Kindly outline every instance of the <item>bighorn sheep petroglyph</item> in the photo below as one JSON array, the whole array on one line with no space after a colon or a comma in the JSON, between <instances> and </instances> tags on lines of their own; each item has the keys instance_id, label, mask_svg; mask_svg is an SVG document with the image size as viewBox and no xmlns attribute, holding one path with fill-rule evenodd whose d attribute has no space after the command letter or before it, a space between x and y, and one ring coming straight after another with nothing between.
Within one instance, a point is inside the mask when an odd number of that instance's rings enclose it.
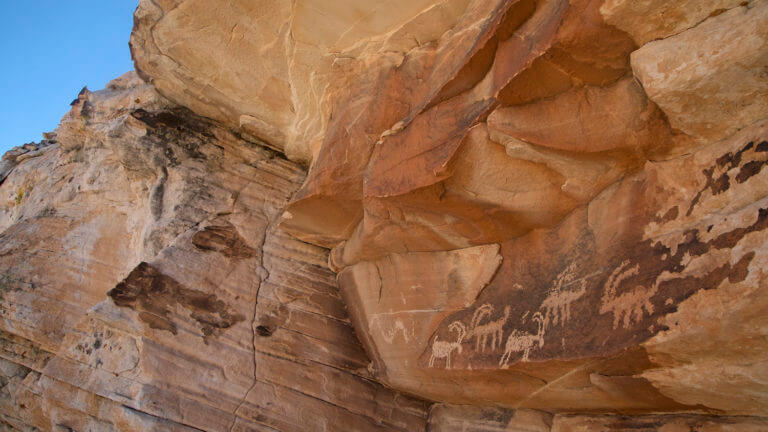
<instances>
[{"instance_id":1,"label":"bighorn sheep petroglyph","mask_svg":"<svg viewBox=\"0 0 768 432\"><path fill-rule=\"evenodd\" d=\"M506 340L505 350L499 361L499 366L503 369L507 369L513 353L519 352L523 353L521 361L528 361L529 355L532 349L538 344L538 348L542 348L544 344L544 325L543 318L540 312L536 312L531 319L538 323L538 330L536 334L532 334L527 332L521 332L515 328Z\"/></svg>"},{"instance_id":2,"label":"bighorn sheep petroglyph","mask_svg":"<svg viewBox=\"0 0 768 432\"><path fill-rule=\"evenodd\" d=\"M466 330L464 324L459 321L455 321L448 326L449 330L457 332L457 339L455 342L439 341L437 335L435 337L432 346L432 353L429 359L429 367L434 367L434 363L436 359L446 359L445 366L446 370L451 368L451 353L455 350L462 354L462 342L466 334Z\"/></svg>"},{"instance_id":3,"label":"bighorn sheep petroglyph","mask_svg":"<svg viewBox=\"0 0 768 432\"><path fill-rule=\"evenodd\" d=\"M614 314L613 328L616 329L621 321L622 327L627 328L634 322L638 322L643 319L644 315L643 309L650 315L654 312L654 307L650 300L656 293L658 289L658 285L654 284L651 288L647 289L639 284L632 289L617 295L617 290L620 284L625 280L639 273L639 263L628 269L624 269L629 265L629 261L625 260L612 273L607 280L604 288L605 290L601 300L600 314L604 314L610 312Z\"/></svg>"},{"instance_id":4,"label":"bighorn sheep petroglyph","mask_svg":"<svg viewBox=\"0 0 768 432\"><path fill-rule=\"evenodd\" d=\"M548 296L542 303L541 306L544 310L544 328L548 327L549 323L564 325L566 321L570 319L571 307L572 303L583 296L586 292L587 282L585 278L578 281L579 287L573 290L565 290L566 285L574 281L575 263L571 263L568 267L559 274L555 282L555 285Z\"/></svg>"},{"instance_id":5,"label":"bighorn sheep petroglyph","mask_svg":"<svg viewBox=\"0 0 768 432\"><path fill-rule=\"evenodd\" d=\"M503 316L499 319L482 324L479 322L485 317L490 318L494 309L492 305L488 304L483 304L474 313L469 333L469 337L475 337L475 352L479 349L484 352L488 341L488 337L491 336L491 349L494 350L500 345L503 335L503 327L509 318L510 310L509 305L504 308Z\"/></svg>"}]
</instances>

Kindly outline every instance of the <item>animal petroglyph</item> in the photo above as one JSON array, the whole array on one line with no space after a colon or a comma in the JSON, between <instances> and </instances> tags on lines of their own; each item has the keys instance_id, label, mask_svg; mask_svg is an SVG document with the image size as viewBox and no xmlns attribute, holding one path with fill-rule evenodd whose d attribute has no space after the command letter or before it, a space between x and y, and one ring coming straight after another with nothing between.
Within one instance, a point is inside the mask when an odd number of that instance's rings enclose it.
<instances>
[{"instance_id":1,"label":"animal petroglyph","mask_svg":"<svg viewBox=\"0 0 768 432\"><path fill-rule=\"evenodd\" d=\"M458 353L462 353L462 342L466 334L466 329L463 323L455 321L448 327L450 331L453 331L457 333L457 339L455 342L439 341L437 335L436 335L432 345L432 353L429 359L429 367L434 367L435 360L440 359L445 359L445 369L451 369L451 355L453 351L458 351Z\"/></svg>"},{"instance_id":2,"label":"animal petroglyph","mask_svg":"<svg viewBox=\"0 0 768 432\"><path fill-rule=\"evenodd\" d=\"M510 310L509 306L505 307L502 317L494 321L490 321L485 323L480 323L486 316L489 320L493 312L493 306L489 304L483 304L474 313L469 333L469 337L475 337L475 351L479 349L484 352L488 343L489 335L491 339L491 349L494 350L500 345L503 335L503 327L509 318Z\"/></svg>"},{"instance_id":3,"label":"animal petroglyph","mask_svg":"<svg viewBox=\"0 0 768 432\"><path fill-rule=\"evenodd\" d=\"M571 304L583 296L586 292L586 288L587 282L585 278L578 281L578 288L571 290L565 290L566 286L574 282L574 273L576 264L572 263L557 276L554 286L547 298L545 298L541 305L544 310L544 328L548 327L549 323L564 325L566 321L570 319L571 309Z\"/></svg>"},{"instance_id":4,"label":"animal petroglyph","mask_svg":"<svg viewBox=\"0 0 768 432\"><path fill-rule=\"evenodd\" d=\"M413 329L408 329L400 319L396 319L392 327L386 328L381 325L381 321L378 320L378 316L375 317L375 322L380 329L383 339L389 344L393 343L398 334L402 336L404 342L409 343L410 338L413 334Z\"/></svg>"},{"instance_id":5,"label":"animal petroglyph","mask_svg":"<svg viewBox=\"0 0 768 432\"><path fill-rule=\"evenodd\" d=\"M517 353L522 352L521 361L528 361L531 350L537 345L541 349L544 345L544 320L540 312L536 312L531 319L538 324L538 330L536 334L533 334L514 329L507 339L504 352L499 361L499 366L503 369L507 369L513 353Z\"/></svg>"},{"instance_id":6,"label":"animal petroglyph","mask_svg":"<svg viewBox=\"0 0 768 432\"><path fill-rule=\"evenodd\" d=\"M627 269L629 261L625 260L612 273L606 282L600 310L601 315L610 312L614 315L613 328L616 329L620 322L624 328L629 327L631 323L638 322L644 318L644 311L650 315L654 312L654 307L650 300L657 292L658 287L655 283L649 290L640 285L629 290L617 295L617 290L620 284L625 280L639 273L639 264Z\"/></svg>"}]
</instances>

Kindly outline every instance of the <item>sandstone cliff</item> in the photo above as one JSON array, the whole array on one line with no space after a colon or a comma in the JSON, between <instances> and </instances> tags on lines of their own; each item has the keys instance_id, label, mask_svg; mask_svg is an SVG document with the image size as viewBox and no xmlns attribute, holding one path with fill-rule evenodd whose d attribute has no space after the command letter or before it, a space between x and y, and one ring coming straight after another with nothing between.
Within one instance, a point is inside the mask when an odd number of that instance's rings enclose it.
<instances>
[{"instance_id":1,"label":"sandstone cliff","mask_svg":"<svg viewBox=\"0 0 768 432\"><path fill-rule=\"evenodd\" d=\"M55 132L6 154L0 166L0 419L7 430L160 430L643 431L768 431L768 170L768 4L764 1L501 0L277 1L141 0L130 44L137 69L96 92L83 89Z\"/></svg>"}]
</instances>

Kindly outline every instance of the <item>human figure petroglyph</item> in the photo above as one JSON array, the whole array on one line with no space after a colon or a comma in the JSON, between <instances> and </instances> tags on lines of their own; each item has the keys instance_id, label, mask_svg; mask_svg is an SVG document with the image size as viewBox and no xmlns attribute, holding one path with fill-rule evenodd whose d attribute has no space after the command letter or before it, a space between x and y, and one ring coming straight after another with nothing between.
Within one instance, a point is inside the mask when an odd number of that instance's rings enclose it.
<instances>
[{"instance_id":1,"label":"human figure petroglyph","mask_svg":"<svg viewBox=\"0 0 768 432\"><path fill-rule=\"evenodd\" d=\"M537 334L533 334L514 329L507 339L504 352L499 361L499 366L503 369L508 369L509 362L513 353L519 352L523 353L521 361L528 361L531 350L537 345L541 349L544 345L544 320L540 312L536 312L531 319L538 324Z\"/></svg>"},{"instance_id":2,"label":"human figure petroglyph","mask_svg":"<svg viewBox=\"0 0 768 432\"><path fill-rule=\"evenodd\" d=\"M572 263L557 276L554 286L547 298L542 302L541 306L544 310L544 327L546 328L550 323L564 325L566 321L570 319L571 307L572 303L583 296L586 292L586 288L587 282L585 278L578 281L579 287L573 290L565 290L566 286L575 281L574 272L576 267L576 263Z\"/></svg>"},{"instance_id":3,"label":"human figure petroglyph","mask_svg":"<svg viewBox=\"0 0 768 432\"><path fill-rule=\"evenodd\" d=\"M625 260L612 273L606 282L601 302L600 314L604 314L609 312L613 313L614 318L613 325L615 330L621 321L622 327L627 328L634 322L638 322L642 320L644 316L644 312L650 315L654 312L654 307L650 300L656 293L658 289L658 285L654 284L651 288L647 289L639 284L632 289L617 295L617 290L620 284L625 280L631 277L639 274L639 264L627 269L629 261Z\"/></svg>"},{"instance_id":4,"label":"human figure petroglyph","mask_svg":"<svg viewBox=\"0 0 768 432\"><path fill-rule=\"evenodd\" d=\"M437 335L435 337L432 346L432 353L429 359L429 367L434 367L434 363L436 359L446 359L445 366L446 370L451 368L451 355L453 351L457 351L460 355L462 352L462 345L461 345L466 333L466 329L463 323L456 321L449 325L449 330L457 333L457 339L455 342L439 341Z\"/></svg>"},{"instance_id":5,"label":"human figure petroglyph","mask_svg":"<svg viewBox=\"0 0 768 432\"><path fill-rule=\"evenodd\" d=\"M502 317L494 321L490 321L482 324L480 322L483 318L488 317L489 321L494 309L491 304L484 304L475 311L472 320L468 337L475 337L475 351L480 350L484 352L488 343L489 335L491 339L491 349L494 350L500 345L503 335L503 327L509 318L510 310L509 306L505 307Z\"/></svg>"}]
</instances>

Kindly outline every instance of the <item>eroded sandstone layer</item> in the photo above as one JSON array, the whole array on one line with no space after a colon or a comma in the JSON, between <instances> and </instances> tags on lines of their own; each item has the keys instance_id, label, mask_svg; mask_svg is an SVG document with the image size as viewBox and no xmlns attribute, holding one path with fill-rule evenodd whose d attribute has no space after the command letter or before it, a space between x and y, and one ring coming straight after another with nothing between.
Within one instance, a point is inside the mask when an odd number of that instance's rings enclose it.
<instances>
[{"instance_id":1,"label":"eroded sandstone layer","mask_svg":"<svg viewBox=\"0 0 768 432\"><path fill-rule=\"evenodd\" d=\"M327 251L293 239L276 228L276 219L305 176L301 167L257 143L247 141L165 100L132 72L110 83L103 92L82 92L57 131L57 143L42 149L39 156L19 162L1 186L4 195L0 240L0 266L2 297L0 344L3 422L17 430L137 431L142 430L301 430L310 425L321 430L423 430L429 405L386 389L369 378L367 357L355 337L332 274L326 267Z\"/></svg>"},{"instance_id":2,"label":"eroded sandstone layer","mask_svg":"<svg viewBox=\"0 0 768 432\"><path fill-rule=\"evenodd\" d=\"M768 431L768 181L768 2L717 0L396 0L385 2L334 0L140 0L130 45L137 69L98 92L82 91L54 135L8 153L0 164L0 191L7 200L0 212L2 291L2 418L9 428L53 430L199 430Z\"/></svg>"}]
</instances>

